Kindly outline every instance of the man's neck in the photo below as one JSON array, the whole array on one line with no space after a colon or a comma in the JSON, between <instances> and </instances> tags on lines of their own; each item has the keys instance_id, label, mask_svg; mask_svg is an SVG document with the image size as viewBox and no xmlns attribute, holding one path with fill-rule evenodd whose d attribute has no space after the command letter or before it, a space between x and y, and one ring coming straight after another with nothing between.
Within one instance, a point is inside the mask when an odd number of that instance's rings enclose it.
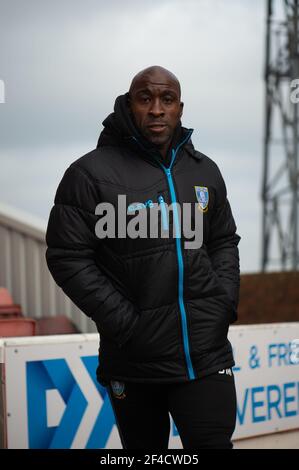
<instances>
[{"instance_id":1,"label":"man's neck","mask_svg":"<svg viewBox=\"0 0 299 470\"><path fill-rule=\"evenodd\" d=\"M166 161L169 155L169 152L172 146L176 146L178 143L180 139L181 133L181 126L177 128L171 137L166 143L161 146L159 146L159 151L164 160Z\"/></svg>"},{"instance_id":2,"label":"man's neck","mask_svg":"<svg viewBox=\"0 0 299 470\"><path fill-rule=\"evenodd\" d=\"M164 160L166 159L169 151L170 146L170 142L167 142L167 143L160 147L158 147L159 150Z\"/></svg>"}]
</instances>

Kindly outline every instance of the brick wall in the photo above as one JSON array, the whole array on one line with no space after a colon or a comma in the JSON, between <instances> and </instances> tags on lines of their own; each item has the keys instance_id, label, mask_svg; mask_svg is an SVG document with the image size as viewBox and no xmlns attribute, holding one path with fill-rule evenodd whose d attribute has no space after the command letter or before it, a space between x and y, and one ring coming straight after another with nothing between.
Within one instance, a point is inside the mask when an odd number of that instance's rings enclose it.
<instances>
[{"instance_id":1,"label":"brick wall","mask_svg":"<svg viewBox=\"0 0 299 470\"><path fill-rule=\"evenodd\" d=\"M238 321L233 325L241 324L260 323L283 322L299 321L299 272L291 271L286 272L281 272L249 274L241 275L240 294L240 299L238 311Z\"/></svg>"}]
</instances>

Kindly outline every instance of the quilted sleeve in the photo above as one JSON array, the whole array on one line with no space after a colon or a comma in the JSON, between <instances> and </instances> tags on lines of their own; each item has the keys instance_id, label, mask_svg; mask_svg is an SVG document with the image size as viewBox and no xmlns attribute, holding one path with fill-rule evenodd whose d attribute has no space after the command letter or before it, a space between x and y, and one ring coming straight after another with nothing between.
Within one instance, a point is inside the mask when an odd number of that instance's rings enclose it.
<instances>
[{"instance_id":1,"label":"quilted sleeve","mask_svg":"<svg viewBox=\"0 0 299 470\"><path fill-rule=\"evenodd\" d=\"M236 231L237 230L235 222L227 196L227 192L225 183L219 169L218 170L218 178L216 204L212 214L210 224L209 239L207 244L208 252L214 270L232 302L232 306L233 310L231 323L235 322L238 318L237 309L239 301L240 277L240 271L239 252L238 245L241 238Z\"/></svg>"},{"instance_id":2,"label":"quilted sleeve","mask_svg":"<svg viewBox=\"0 0 299 470\"><path fill-rule=\"evenodd\" d=\"M78 308L93 320L97 324L99 332L116 342L121 347L130 337L138 320L139 316L133 304L116 289L112 281L101 271L99 262L95 263L95 251L101 240L96 237L95 230L96 221L95 208L99 202L95 185L85 170L72 164L65 172L56 192L54 203L50 213L46 234L46 259L48 267L55 281Z\"/></svg>"}]
</instances>

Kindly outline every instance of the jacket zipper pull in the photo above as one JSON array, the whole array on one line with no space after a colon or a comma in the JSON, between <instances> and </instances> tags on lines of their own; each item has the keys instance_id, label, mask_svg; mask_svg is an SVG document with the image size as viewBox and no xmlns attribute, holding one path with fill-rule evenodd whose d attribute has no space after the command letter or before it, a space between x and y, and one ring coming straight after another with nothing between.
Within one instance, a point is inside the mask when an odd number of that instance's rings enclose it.
<instances>
[{"instance_id":1,"label":"jacket zipper pull","mask_svg":"<svg viewBox=\"0 0 299 470\"><path fill-rule=\"evenodd\" d=\"M168 230L168 217L167 210L166 208L164 199L162 195L159 195L158 197L158 201L160 205L161 211L162 224L163 230Z\"/></svg>"}]
</instances>

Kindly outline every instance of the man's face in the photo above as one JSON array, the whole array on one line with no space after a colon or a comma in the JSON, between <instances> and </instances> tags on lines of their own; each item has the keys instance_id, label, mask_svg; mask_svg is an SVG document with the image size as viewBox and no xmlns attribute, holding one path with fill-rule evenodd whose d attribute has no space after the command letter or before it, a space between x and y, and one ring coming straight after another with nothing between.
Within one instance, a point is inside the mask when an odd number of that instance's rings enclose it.
<instances>
[{"instance_id":1,"label":"man's face","mask_svg":"<svg viewBox=\"0 0 299 470\"><path fill-rule=\"evenodd\" d=\"M171 141L174 131L182 115L183 104L180 100L180 92L179 85L165 74L161 73L157 74L146 74L140 77L134 84L130 92L130 108L137 126L145 137L151 142L155 144L163 150L165 150Z\"/></svg>"}]
</instances>

